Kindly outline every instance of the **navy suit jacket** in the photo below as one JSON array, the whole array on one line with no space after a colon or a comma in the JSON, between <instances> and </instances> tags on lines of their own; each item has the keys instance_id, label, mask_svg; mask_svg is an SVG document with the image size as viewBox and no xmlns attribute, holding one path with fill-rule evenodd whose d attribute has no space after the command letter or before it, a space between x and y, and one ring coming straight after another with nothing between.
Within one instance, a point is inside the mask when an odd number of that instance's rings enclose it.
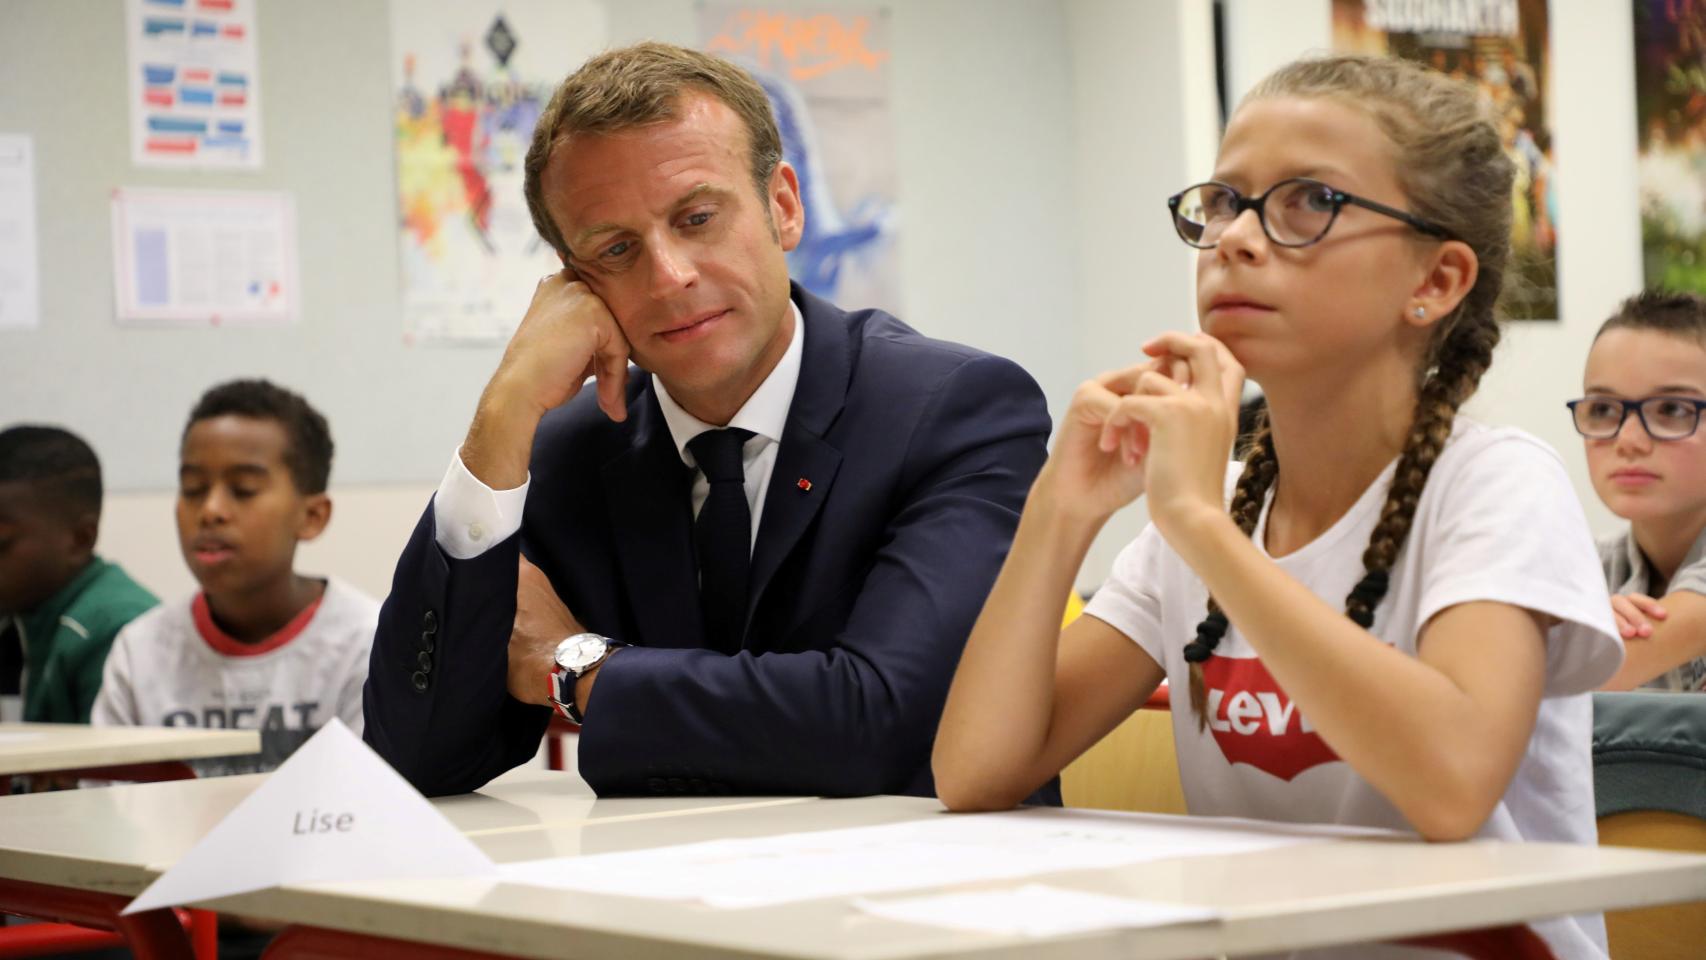
<instances>
[{"instance_id":1,"label":"navy suit jacket","mask_svg":"<svg viewBox=\"0 0 1706 960\"><path fill-rule=\"evenodd\" d=\"M432 795L470 791L535 755L550 711L511 699L506 688L507 644L515 611L518 551L537 564L586 628L631 644L602 665L580 737L579 771L599 794L750 793L934 795L928 759L946 692L961 650L1010 545L1027 491L1043 461L1050 424L1041 390L1019 365L966 347L929 339L881 311L844 312L794 286L805 338L801 368L753 548L748 620L740 652L732 656L706 648L700 616L690 497L692 474L678 455L647 374L630 372L627 422L613 423L597 409L590 389L545 416L537 432L522 531L473 560L452 560L438 548L430 505L404 550L380 618L365 694L366 740L418 789Z\"/></svg>"}]
</instances>

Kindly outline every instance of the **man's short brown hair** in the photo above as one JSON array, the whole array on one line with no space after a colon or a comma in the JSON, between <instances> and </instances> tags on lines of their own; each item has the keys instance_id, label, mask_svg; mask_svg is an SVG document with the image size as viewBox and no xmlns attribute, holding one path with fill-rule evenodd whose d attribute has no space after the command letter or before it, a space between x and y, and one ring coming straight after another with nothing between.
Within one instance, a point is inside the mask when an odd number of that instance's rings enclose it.
<instances>
[{"instance_id":1,"label":"man's short brown hair","mask_svg":"<svg viewBox=\"0 0 1706 960\"><path fill-rule=\"evenodd\" d=\"M605 52L589 60L561 83L541 115L524 162L524 194L537 232L566 259L571 251L544 205L542 173L555 146L577 134L604 134L675 119L683 93L699 90L721 101L736 113L749 133L750 174L761 197L782 155L780 135L765 92L747 72L726 60L688 48L654 41Z\"/></svg>"}]
</instances>

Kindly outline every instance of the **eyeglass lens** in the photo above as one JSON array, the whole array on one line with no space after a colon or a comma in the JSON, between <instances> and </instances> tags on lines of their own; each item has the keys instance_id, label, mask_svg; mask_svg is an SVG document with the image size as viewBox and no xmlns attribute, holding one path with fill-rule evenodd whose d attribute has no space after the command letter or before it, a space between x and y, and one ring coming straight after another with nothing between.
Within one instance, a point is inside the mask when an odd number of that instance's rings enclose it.
<instances>
[{"instance_id":1,"label":"eyeglass lens","mask_svg":"<svg viewBox=\"0 0 1706 960\"><path fill-rule=\"evenodd\" d=\"M1333 188L1314 180L1294 179L1277 184L1255 202L1262 204L1258 209L1266 233L1276 243L1289 246L1307 245L1320 239L1331 225L1337 208ZM1213 246L1247 205L1233 188L1214 183L1206 183L1191 187L1182 193L1175 208L1175 222L1181 237L1188 243L1204 247Z\"/></svg>"},{"instance_id":2,"label":"eyeglass lens","mask_svg":"<svg viewBox=\"0 0 1706 960\"><path fill-rule=\"evenodd\" d=\"M1636 402L1606 397L1588 397L1574 406L1574 417L1577 430L1586 437L1610 438L1619 432L1626 417L1637 408L1647 431L1654 439L1679 439L1693 434L1698 426L1700 407L1686 400L1672 397L1651 397Z\"/></svg>"}]
</instances>

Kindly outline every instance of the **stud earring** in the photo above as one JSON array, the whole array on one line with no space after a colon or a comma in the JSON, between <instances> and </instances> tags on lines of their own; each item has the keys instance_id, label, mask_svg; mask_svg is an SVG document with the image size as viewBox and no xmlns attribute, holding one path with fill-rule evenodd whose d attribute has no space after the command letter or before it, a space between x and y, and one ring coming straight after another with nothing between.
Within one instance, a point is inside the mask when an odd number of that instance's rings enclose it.
<instances>
[{"instance_id":1,"label":"stud earring","mask_svg":"<svg viewBox=\"0 0 1706 960\"><path fill-rule=\"evenodd\" d=\"M1414 315L1416 319L1425 319L1426 315L1426 311L1424 307L1418 305L1414 310Z\"/></svg>"}]
</instances>

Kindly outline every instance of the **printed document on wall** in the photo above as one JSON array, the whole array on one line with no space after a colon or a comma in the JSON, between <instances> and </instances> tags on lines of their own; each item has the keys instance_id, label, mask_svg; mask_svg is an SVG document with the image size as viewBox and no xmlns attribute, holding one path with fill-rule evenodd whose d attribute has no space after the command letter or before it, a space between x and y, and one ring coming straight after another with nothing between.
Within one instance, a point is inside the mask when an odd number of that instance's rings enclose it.
<instances>
[{"instance_id":1,"label":"printed document on wall","mask_svg":"<svg viewBox=\"0 0 1706 960\"><path fill-rule=\"evenodd\" d=\"M121 189L114 192L112 207L117 320L128 325L288 324L297 318L298 302L294 205L290 194L275 192L206 191Z\"/></svg>"},{"instance_id":2,"label":"printed document on wall","mask_svg":"<svg viewBox=\"0 0 1706 960\"><path fill-rule=\"evenodd\" d=\"M39 285L32 138L26 135L0 134L0 329L21 329L39 327Z\"/></svg>"},{"instance_id":3,"label":"printed document on wall","mask_svg":"<svg viewBox=\"0 0 1706 960\"><path fill-rule=\"evenodd\" d=\"M259 80L254 0L127 0L126 12L132 157L137 166L186 168L253 169L262 166Z\"/></svg>"}]
</instances>

